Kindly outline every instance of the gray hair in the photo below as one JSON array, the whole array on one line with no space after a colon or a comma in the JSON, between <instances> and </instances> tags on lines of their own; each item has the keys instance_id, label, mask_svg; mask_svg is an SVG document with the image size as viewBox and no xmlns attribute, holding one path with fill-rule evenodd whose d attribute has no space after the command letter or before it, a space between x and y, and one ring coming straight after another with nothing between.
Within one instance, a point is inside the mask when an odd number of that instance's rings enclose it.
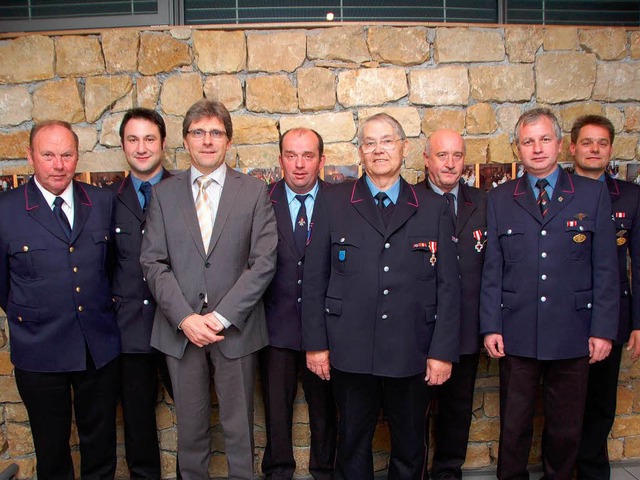
<instances>
[{"instance_id":1,"label":"gray hair","mask_svg":"<svg viewBox=\"0 0 640 480\"><path fill-rule=\"evenodd\" d=\"M406 135L401 124L395 118L388 114L384 113L379 113L367 118L359 127L357 136L359 145L363 145L364 130L365 126L370 123L374 121L378 121L386 123L392 126L397 135L403 140L406 140Z\"/></svg>"},{"instance_id":2,"label":"gray hair","mask_svg":"<svg viewBox=\"0 0 640 480\"><path fill-rule=\"evenodd\" d=\"M522 126L526 126L537 122L542 118L547 118L551 121L557 141L562 139L562 133L560 125L556 116L549 108L543 107L539 107L527 111L521 115L515 127L514 136L516 145L519 145L520 141L520 130Z\"/></svg>"}]
</instances>

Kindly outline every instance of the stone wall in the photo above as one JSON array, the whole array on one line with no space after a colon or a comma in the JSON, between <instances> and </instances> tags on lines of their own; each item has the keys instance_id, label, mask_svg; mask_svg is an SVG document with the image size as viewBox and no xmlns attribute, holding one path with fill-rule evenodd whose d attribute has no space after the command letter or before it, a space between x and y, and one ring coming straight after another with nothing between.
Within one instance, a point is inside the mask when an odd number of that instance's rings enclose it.
<instances>
[{"instance_id":1,"label":"stone wall","mask_svg":"<svg viewBox=\"0 0 640 480\"><path fill-rule=\"evenodd\" d=\"M521 112L537 104L548 105L558 113L565 134L576 117L587 112L607 115L616 126L615 158L627 162L640 158L640 30L616 28L486 26L346 24L340 27L265 28L246 30L194 28L118 29L0 37L0 175L31 174L24 155L32 122L55 118L70 121L80 138L79 172L126 170L117 132L124 111L133 106L153 107L162 113L168 125L166 166L171 169L186 169L189 158L182 146L181 123L188 106L204 96L222 101L234 115L234 146L226 161L233 167L277 166L278 133L296 126L309 126L319 131L326 141L327 165L354 165L358 161L354 135L360 120L383 109L400 120L410 138L411 150L402 172L411 183L423 178L422 150L426 136L439 127L450 127L465 134L468 163L514 162L513 127ZM26 414L15 387L5 325L0 334L0 470L12 461L21 464L20 479L33 476L34 456ZM483 358L476 387L473 424L466 468L495 467L499 427L496 364ZM619 387L618 416L609 442L612 460L640 459L640 368L624 358ZM161 391L157 413L166 475L174 471L176 438L173 409L165 391ZM306 471L309 438L304 401L300 397L295 410L294 440L300 475ZM224 476L226 467L220 430L213 430L211 475ZM389 439L385 424L381 421L374 443L377 469L385 469ZM256 440L259 458L264 442L262 403L258 397L256 413ZM531 462L539 462L541 421L537 421ZM125 476L121 427L119 433L119 472ZM562 160L569 159L566 144Z\"/></svg>"}]
</instances>

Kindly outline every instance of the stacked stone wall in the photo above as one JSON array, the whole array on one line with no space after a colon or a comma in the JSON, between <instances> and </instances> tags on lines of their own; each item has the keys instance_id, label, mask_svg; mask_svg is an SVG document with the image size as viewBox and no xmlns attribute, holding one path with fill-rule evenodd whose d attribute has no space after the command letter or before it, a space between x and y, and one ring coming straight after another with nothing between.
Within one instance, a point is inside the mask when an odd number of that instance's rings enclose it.
<instances>
[{"instance_id":1,"label":"stacked stone wall","mask_svg":"<svg viewBox=\"0 0 640 480\"><path fill-rule=\"evenodd\" d=\"M313 127L325 138L327 165L357 165L356 131L361 120L383 110L400 119L412 145L402 173L410 183L424 178L422 151L426 137L437 128L450 127L462 133L467 141L467 163L509 163L515 161L512 130L520 113L537 104L551 107L558 115L566 138L561 161L570 161L567 135L574 118L585 113L605 114L617 128L613 156L622 162L640 160L640 30L615 28L418 24L392 25L346 24L332 27L306 26L252 28L184 28L113 29L0 36L0 176L32 174L25 157L29 131L34 122L55 118L70 121L80 140L79 172L125 171L126 167L117 132L123 114L129 107L142 106L159 110L168 126L165 166L172 170L188 168L190 158L182 146L181 123L188 107L203 96L222 101L233 114L235 143L226 160L234 168L277 166L279 133L296 126ZM13 461L20 465L19 479L33 477L35 460L26 412L17 393L10 359L7 327L4 319L0 331L0 470ZM497 365L483 357L476 386L473 419L466 469L495 467L499 430ZM617 418L609 441L612 460L640 459L640 367L625 356L620 378ZM174 409L164 389L158 395L157 417L165 476L171 476L175 466L176 433ZM300 393L295 409L294 442L299 475L306 474L309 436L306 407ZM212 440L211 476L225 476L226 466L220 429L215 427ZM389 434L382 419L374 441L376 470L385 469L388 456ZM262 401L257 395L255 422L258 466L265 442ZM539 462L541 419L538 415L531 462ZM119 424L119 475L126 478L122 429ZM214 407L211 424L217 425L217 412Z\"/></svg>"}]
</instances>

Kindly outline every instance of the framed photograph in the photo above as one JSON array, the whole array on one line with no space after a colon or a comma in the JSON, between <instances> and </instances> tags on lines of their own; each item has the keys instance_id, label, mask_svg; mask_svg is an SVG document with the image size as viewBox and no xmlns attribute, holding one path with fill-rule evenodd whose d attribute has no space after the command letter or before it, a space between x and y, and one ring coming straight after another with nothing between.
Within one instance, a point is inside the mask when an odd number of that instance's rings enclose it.
<instances>
[{"instance_id":1,"label":"framed photograph","mask_svg":"<svg viewBox=\"0 0 640 480\"><path fill-rule=\"evenodd\" d=\"M278 167L247 167L243 169L243 173L254 177L264 181L268 185L272 183L276 182L282 178L281 169L278 165Z\"/></svg>"},{"instance_id":2,"label":"framed photograph","mask_svg":"<svg viewBox=\"0 0 640 480\"><path fill-rule=\"evenodd\" d=\"M575 169L574 164L573 162L559 162L558 164L560 167L561 168L569 173L575 173Z\"/></svg>"},{"instance_id":3,"label":"framed photograph","mask_svg":"<svg viewBox=\"0 0 640 480\"><path fill-rule=\"evenodd\" d=\"M514 178L519 178L523 176L525 172L524 165L522 162L517 162L515 163L514 164L514 168L515 172L514 173Z\"/></svg>"},{"instance_id":4,"label":"framed photograph","mask_svg":"<svg viewBox=\"0 0 640 480\"><path fill-rule=\"evenodd\" d=\"M467 186L476 187L478 176L476 170L476 165L465 165L461 175L460 181L464 182Z\"/></svg>"},{"instance_id":5,"label":"framed photograph","mask_svg":"<svg viewBox=\"0 0 640 480\"><path fill-rule=\"evenodd\" d=\"M608 173L612 178L617 179L623 179L625 178L621 171L621 166L619 161L617 160L611 160L608 165L606 169L606 173Z\"/></svg>"},{"instance_id":6,"label":"framed photograph","mask_svg":"<svg viewBox=\"0 0 640 480\"><path fill-rule=\"evenodd\" d=\"M635 184L640 185L640 163L630 162L626 162L626 180Z\"/></svg>"},{"instance_id":7,"label":"framed photograph","mask_svg":"<svg viewBox=\"0 0 640 480\"><path fill-rule=\"evenodd\" d=\"M362 170L360 165L338 166L329 166L325 165L323 169L320 173L321 178L328 183L335 184L342 183L346 181L355 181L361 176Z\"/></svg>"},{"instance_id":8,"label":"framed photograph","mask_svg":"<svg viewBox=\"0 0 640 480\"><path fill-rule=\"evenodd\" d=\"M33 175L16 175L14 178L14 186L16 187L25 184L29 181L32 176Z\"/></svg>"},{"instance_id":9,"label":"framed photograph","mask_svg":"<svg viewBox=\"0 0 640 480\"><path fill-rule=\"evenodd\" d=\"M501 184L513 179L513 172L515 165L511 163L505 164L491 163L493 164L479 164L479 182L478 187L486 190L490 190Z\"/></svg>"},{"instance_id":10,"label":"framed photograph","mask_svg":"<svg viewBox=\"0 0 640 480\"><path fill-rule=\"evenodd\" d=\"M88 172L76 172L74 176L74 180L86 183L90 183L90 173Z\"/></svg>"},{"instance_id":11,"label":"framed photograph","mask_svg":"<svg viewBox=\"0 0 640 480\"><path fill-rule=\"evenodd\" d=\"M89 177L89 183L100 188L110 185L126 177L126 175L124 171L120 172L90 172Z\"/></svg>"},{"instance_id":12,"label":"framed photograph","mask_svg":"<svg viewBox=\"0 0 640 480\"><path fill-rule=\"evenodd\" d=\"M0 177L0 193L10 190L14 188L14 176L12 175L3 175L1 176Z\"/></svg>"}]
</instances>

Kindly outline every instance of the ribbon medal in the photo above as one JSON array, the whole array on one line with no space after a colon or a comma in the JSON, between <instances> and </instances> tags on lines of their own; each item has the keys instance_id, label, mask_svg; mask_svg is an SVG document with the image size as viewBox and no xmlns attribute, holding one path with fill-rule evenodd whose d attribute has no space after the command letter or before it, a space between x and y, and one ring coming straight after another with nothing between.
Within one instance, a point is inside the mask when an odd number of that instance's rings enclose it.
<instances>
[{"instance_id":1,"label":"ribbon medal","mask_svg":"<svg viewBox=\"0 0 640 480\"><path fill-rule=\"evenodd\" d=\"M626 234L626 230L621 230L616 233L617 238L616 239L616 243L618 246L622 246L626 244L627 240L625 236Z\"/></svg>"},{"instance_id":2,"label":"ribbon medal","mask_svg":"<svg viewBox=\"0 0 640 480\"><path fill-rule=\"evenodd\" d=\"M483 248L482 237L483 235L481 230L476 230L472 232L473 237L477 240L477 242L475 246L475 250L479 253L481 252Z\"/></svg>"},{"instance_id":3,"label":"ribbon medal","mask_svg":"<svg viewBox=\"0 0 640 480\"><path fill-rule=\"evenodd\" d=\"M626 216L625 212L615 212L615 218L626 218Z\"/></svg>"},{"instance_id":4,"label":"ribbon medal","mask_svg":"<svg viewBox=\"0 0 640 480\"><path fill-rule=\"evenodd\" d=\"M437 242L438 241L429 241L428 244L429 250L430 250L432 254L430 260L430 264L435 267L436 262Z\"/></svg>"}]
</instances>

